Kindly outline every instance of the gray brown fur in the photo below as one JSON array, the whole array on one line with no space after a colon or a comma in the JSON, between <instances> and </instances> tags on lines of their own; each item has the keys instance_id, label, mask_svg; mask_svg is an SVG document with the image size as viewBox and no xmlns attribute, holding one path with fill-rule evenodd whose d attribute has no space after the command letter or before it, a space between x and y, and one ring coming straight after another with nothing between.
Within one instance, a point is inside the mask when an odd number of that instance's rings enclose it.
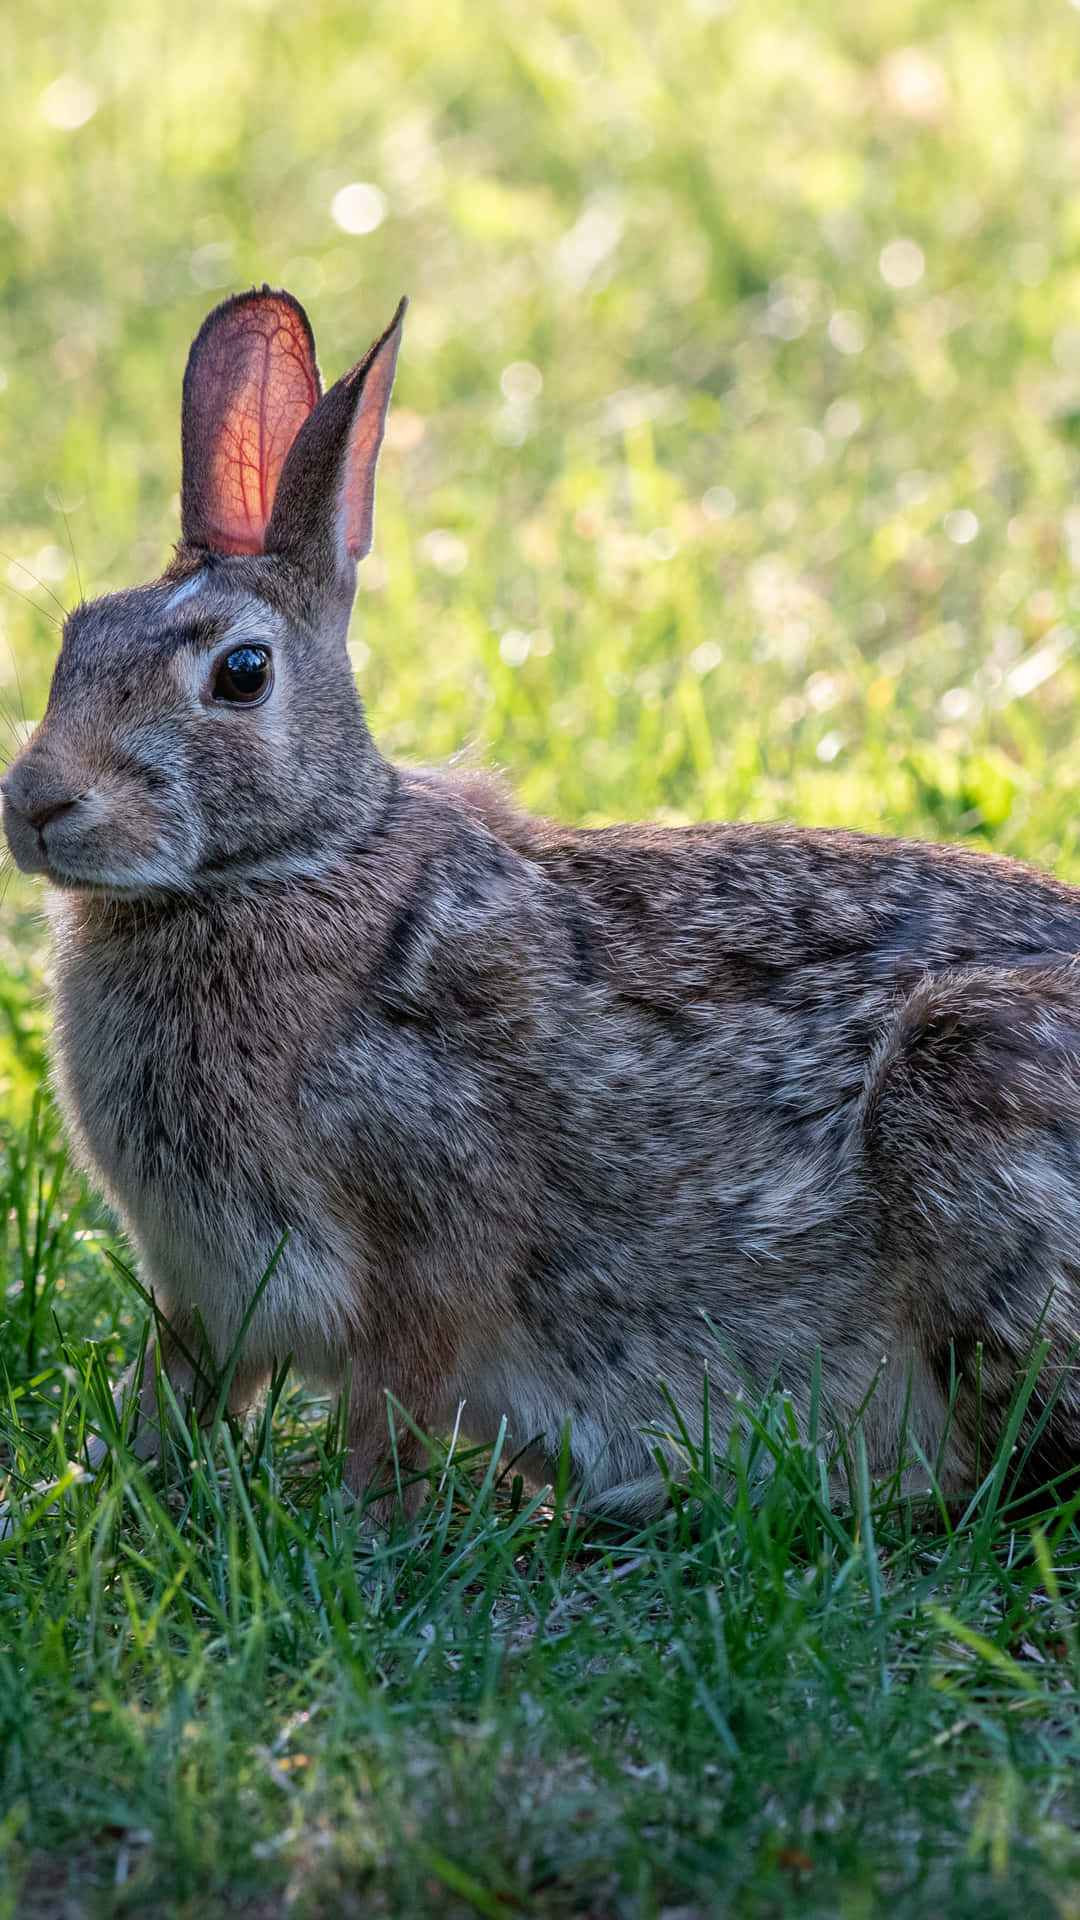
<instances>
[{"instance_id":1,"label":"gray brown fur","mask_svg":"<svg viewBox=\"0 0 1080 1920\"><path fill-rule=\"evenodd\" d=\"M816 1348L835 1419L850 1417L887 1361L866 1418L874 1468L892 1469L904 1407L923 1447L937 1451L954 1368L963 1376L943 1477L961 1487L994 1437L1039 1321L1058 1369L1071 1364L1080 1311L1080 892L1009 861L950 848L767 825L575 831L521 814L493 782L390 766L371 741L344 651L351 546L333 517L342 482L342 382L316 407L285 465L264 553L220 553L186 542L162 582L79 608L68 621L45 720L3 782L5 827L18 863L54 879L56 1082L76 1152L118 1211L166 1315L189 1342L200 1314L220 1359L285 1228L291 1236L251 1324L234 1399L245 1404L283 1356L330 1388L350 1376L348 1483L362 1494L385 1458L388 1391L429 1431L461 1419L466 1433L556 1451L567 1420L584 1493L594 1505L645 1513L663 1496L646 1426L668 1423L664 1386L694 1425L707 1361L715 1400L781 1375L803 1417ZM278 681L265 706L220 712L199 692L209 659L256 631L274 648ZM1053 1472L1080 1465L1080 1397L1068 1373L1037 1462ZM372 470L390 385L386 368L375 414L355 441ZM389 333L352 377L356 407ZM405 1466L424 1462L407 1434Z\"/></svg>"}]
</instances>

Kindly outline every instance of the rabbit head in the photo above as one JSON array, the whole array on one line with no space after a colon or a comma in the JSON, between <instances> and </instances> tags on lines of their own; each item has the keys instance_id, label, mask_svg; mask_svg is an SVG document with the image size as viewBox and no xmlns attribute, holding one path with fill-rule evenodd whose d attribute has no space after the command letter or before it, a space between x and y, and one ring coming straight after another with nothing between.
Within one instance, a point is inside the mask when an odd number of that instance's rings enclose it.
<instances>
[{"instance_id":1,"label":"rabbit head","mask_svg":"<svg viewBox=\"0 0 1080 1920\"><path fill-rule=\"evenodd\" d=\"M308 317L291 295L264 288L227 300L208 317L191 348L183 388L182 540L161 581L81 605L68 616L44 718L1 782L4 829L18 866L63 886L112 898L181 892L309 868L318 854L360 834L381 808L391 774L369 737L344 646L358 562L371 546L374 476L393 380L405 302L364 358L323 396Z\"/></svg>"}]
</instances>

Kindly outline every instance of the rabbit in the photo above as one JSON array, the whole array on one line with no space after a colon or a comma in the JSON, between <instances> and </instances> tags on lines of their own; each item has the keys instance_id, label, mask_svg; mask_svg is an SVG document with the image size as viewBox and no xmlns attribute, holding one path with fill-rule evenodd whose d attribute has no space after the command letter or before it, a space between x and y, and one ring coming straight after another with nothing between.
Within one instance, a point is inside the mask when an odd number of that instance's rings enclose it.
<instances>
[{"instance_id":1,"label":"rabbit","mask_svg":"<svg viewBox=\"0 0 1080 1920\"><path fill-rule=\"evenodd\" d=\"M310 323L295 298L265 286L224 300L194 339L183 385L181 541L159 581L78 606L67 618L44 719L1 781L4 829L17 865L48 880L54 943L54 1079L74 1154L116 1211L164 1318L163 1364L205 1415L192 1356L204 1336L219 1367L233 1351L260 1276L278 1257L246 1327L229 1403L242 1412L284 1357L321 1389L347 1392L345 1484L356 1500L385 1499L392 1426L409 1512L423 1499L429 1435L453 1423L479 1443L504 1435L542 1474L565 1443L585 1509L637 1521L661 1510L684 1449L670 1406L700 1436L706 1371L713 1419L779 1379L805 1432L817 1353L835 1432L862 1409L871 1471L892 1472L905 1429L951 1488L963 1489L997 1436L1034 1340L1047 1365L1028 1413L1032 1471L1045 1477L1080 1465L1080 1397L1071 1368L1080 1322L1080 891L1004 858L947 846L774 824L570 828L523 813L494 778L391 764L372 741L345 647L358 563L371 547L375 469L391 394L405 302L363 359L323 394ZM135 1446L149 1457L160 1444L152 1368L146 1369Z\"/></svg>"}]
</instances>

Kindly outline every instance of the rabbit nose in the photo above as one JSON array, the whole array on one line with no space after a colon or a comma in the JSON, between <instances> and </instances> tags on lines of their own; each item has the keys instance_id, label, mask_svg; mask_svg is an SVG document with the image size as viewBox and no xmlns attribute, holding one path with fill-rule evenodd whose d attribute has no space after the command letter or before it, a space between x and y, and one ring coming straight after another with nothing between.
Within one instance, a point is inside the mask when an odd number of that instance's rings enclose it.
<instances>
[{"instance_id":1,"label":"rabbit nose","mask_svg":"<svg viewBox=\"0 0 1080 1920\"><path fill-rule=\"evenodd\" d=\"M24 810L24 816L28 822L39 833L48 823L72 809L76 803L75 800L62 800L42 804L36 807Z\"/></svg>"},{"instance_id":2,"label":"rabbit nose","mask_svg":"<svg viewBox=\"0 0 1080 1920\"><path fill-rule=\"evenodd\" d=\"M52 796L41 791L42 783L29 779L20 767L13 767L0 784L5 807L39 833L53 820L72 810L80 797L77 793L58 797L54 785Z\"/></svg>"}]
</instances>

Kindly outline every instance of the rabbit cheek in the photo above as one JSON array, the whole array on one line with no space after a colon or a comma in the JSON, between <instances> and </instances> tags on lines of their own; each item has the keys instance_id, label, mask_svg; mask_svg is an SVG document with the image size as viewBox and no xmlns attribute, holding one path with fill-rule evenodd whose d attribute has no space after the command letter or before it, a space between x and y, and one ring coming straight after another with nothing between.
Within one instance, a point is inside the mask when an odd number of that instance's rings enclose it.
<instances>
[{"instance_id":1,"label":"rabbit cheek","mask_svg":"<svg viewBox=\"0 0 1080 1920\"><path fill-rule=\"evenodd\" d=\"M239 741L218 738L208 741L200 758L199 789L194 802L198 806L203 865L211 871L238 865L247 870L257 870L264 852L279 839L283 830L282 783L280 765L255 727L248 724ZM243 716L249 722L256 716Z\"/></svg>"}]
</instances>

